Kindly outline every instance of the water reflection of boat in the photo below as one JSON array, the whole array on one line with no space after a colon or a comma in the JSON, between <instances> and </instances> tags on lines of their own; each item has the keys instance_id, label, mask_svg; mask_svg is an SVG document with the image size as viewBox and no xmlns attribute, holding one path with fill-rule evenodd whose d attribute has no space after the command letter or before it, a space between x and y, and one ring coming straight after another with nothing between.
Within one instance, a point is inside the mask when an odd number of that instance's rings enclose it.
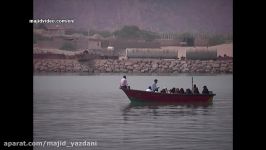
<instances>
[{"instance_id":1,"label":"water reflection of boat","mask_svg":"<svg viewBox=\"0 0 266 150\"><path fill-rule=\"evenodd\" d=\"M206 108L213 105L212 101L209 102L202 102L186 103L181 102L169 103L132 103L132 102L125 107L124 110L125 111L129 109L138 109L140 108L157 109L160 107L173 107L178 108L176 107L187 108Z\"/></svg>"},{"instance_id":2,"label":"water reflection of boat","mask_svg":"<svg viewBox=\"0 0 266 150\"><path fill-rule=\"evenodd\" d=\"M125 89L123 88L124 93L125 93L132 103L168 103L166 104L173 103L205 103L212 102L213 98L216 94L190 94L192 95L184 94L170 94L166 93L150 92L143 91L131 89Z\"/></svg>"},{"instance_id":3,"label":"water reflection of boat","mask_svg":"<svg viewBox=\"0 0 266 150\"><path fill-rule=\"evenodd\" d=\"M131 117L138 116L143 116L147 115L155 117L162 116L179 116L194 115L201 114L202 112L203 115L207 113L212 107L212 102L207 102L203 103L175 103L171 104L163 103L131 103L126 106L122 109L123 117L124 115L124 120L128 120L130 116Z\"/></svg>"}]
</instances>

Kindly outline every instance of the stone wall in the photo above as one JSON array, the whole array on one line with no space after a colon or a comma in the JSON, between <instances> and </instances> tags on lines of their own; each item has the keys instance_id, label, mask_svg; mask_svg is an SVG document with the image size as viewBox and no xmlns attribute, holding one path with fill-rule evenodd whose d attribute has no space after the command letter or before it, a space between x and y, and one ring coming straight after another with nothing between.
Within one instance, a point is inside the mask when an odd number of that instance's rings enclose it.
<instances>
[{"instance_id":1,"label":"stone wall","mask_svg":"<svg viewBox=\"0 0 266 150\"><path fill-rule=\"evenodd\" d=\"M34 72L77 72L100 73L233 73L233 63L232 59L228 60L208 60L204 61L194 60L183 60L185 61L177 60L123 60L103 59L99 59L93 60L89 62L80 62L74 59L34 59Z\"/></svg>"},{"instance_id":2,"label":"stone wall","mask_svg":"<svg viewBox=\"0 0 266 150\"><path fill-rule=\"evenodd\" d=\"M34 72L88 72L88 66L83 65L78 62L77 60L73 59L34 59Z\"/></svg>"}]
</instances>

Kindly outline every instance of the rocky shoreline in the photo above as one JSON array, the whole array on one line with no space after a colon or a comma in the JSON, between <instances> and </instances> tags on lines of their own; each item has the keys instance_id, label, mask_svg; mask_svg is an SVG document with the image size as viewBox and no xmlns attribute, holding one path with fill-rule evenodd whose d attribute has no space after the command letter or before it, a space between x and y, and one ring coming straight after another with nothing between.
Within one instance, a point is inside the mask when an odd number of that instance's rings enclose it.
<instances>
[{"instance_id":1,"label":"rocky shoreline","mask_svg":"<svg viewBox=\"0 0 266 150\"><path fill-rule=\"evenodd\" d=\"M34 73L47 73L51 72L74 73L138 73L142 74L151 73L172 73L176 74L181 73L209 73L213 74L222 73L233 73L233 63L232 59L228 60L206 60L202 61L198 60L133 60L101 59L97 59L85 62L81 62L76 59L34 59Z\"/></svg>"}]
</instances>

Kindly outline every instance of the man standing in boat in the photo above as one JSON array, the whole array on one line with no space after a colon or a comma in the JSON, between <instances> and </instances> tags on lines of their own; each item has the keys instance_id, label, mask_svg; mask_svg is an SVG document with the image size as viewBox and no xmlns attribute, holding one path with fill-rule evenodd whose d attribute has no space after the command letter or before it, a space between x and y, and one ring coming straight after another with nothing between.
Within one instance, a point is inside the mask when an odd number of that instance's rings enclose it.
<instances>
[{"instance_id":1,"label":"man standing in boat","mask_svg":"<svg viewBox=\"0 0 266 150\"><path fill-rule=\"evenodd\" d=\"M157 87L157 83L158 81L159 80L155 79L153 84L152 85L152 91L154 92L158 92L159 87Z\"/></svg>"},{"instance_id":2,"label":"man standing in boat","mask_svg":"<svg viewBox=\"0 0 266 150\"><path fill-rule=\"evenodd\" d=\"M125 75L124 75L120 82L120 86L121 90L123 87L125 90L128 86L127 80Z\"/></svg>"}]
</instances>

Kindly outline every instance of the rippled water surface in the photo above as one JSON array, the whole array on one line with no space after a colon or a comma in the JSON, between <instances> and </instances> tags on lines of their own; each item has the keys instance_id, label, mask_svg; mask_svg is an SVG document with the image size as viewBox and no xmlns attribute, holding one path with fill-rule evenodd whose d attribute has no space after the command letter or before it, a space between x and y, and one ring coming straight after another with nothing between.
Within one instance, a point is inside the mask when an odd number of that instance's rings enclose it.
<instances>
[{"instance_id":1,"label":"rippled water surface","mask_svg":"<svg viewBox=\"0 0 266 150\"><path fill-rule=\"evenodd\" d=\"M129 150L133 149L146 150L166 150L170 149L205 150L209 149L222 150L232 150L232 97L233 93L232 84L232 75L202 76L194 76L194 81L198 86L200 91L202 91L202 86L207 85L210 90L217 94L212 104L204 105L132 105L124 93L118 88L121 75L87 76L70 75L68 76L52 75L54 76L34 76L34 141L66 141L68 146L72 142L97 141L97 146L89 146L66 147L62 146L60 149L94 149ZM143 90L152 84L153 80L157 77L159 86L169 88L176 87L191 88L191 76L132 76L128 75L127 78L131 88ZM47 147L35 146L34 149L59 149L51 146Z\"/></svg>"}]
</instances>

